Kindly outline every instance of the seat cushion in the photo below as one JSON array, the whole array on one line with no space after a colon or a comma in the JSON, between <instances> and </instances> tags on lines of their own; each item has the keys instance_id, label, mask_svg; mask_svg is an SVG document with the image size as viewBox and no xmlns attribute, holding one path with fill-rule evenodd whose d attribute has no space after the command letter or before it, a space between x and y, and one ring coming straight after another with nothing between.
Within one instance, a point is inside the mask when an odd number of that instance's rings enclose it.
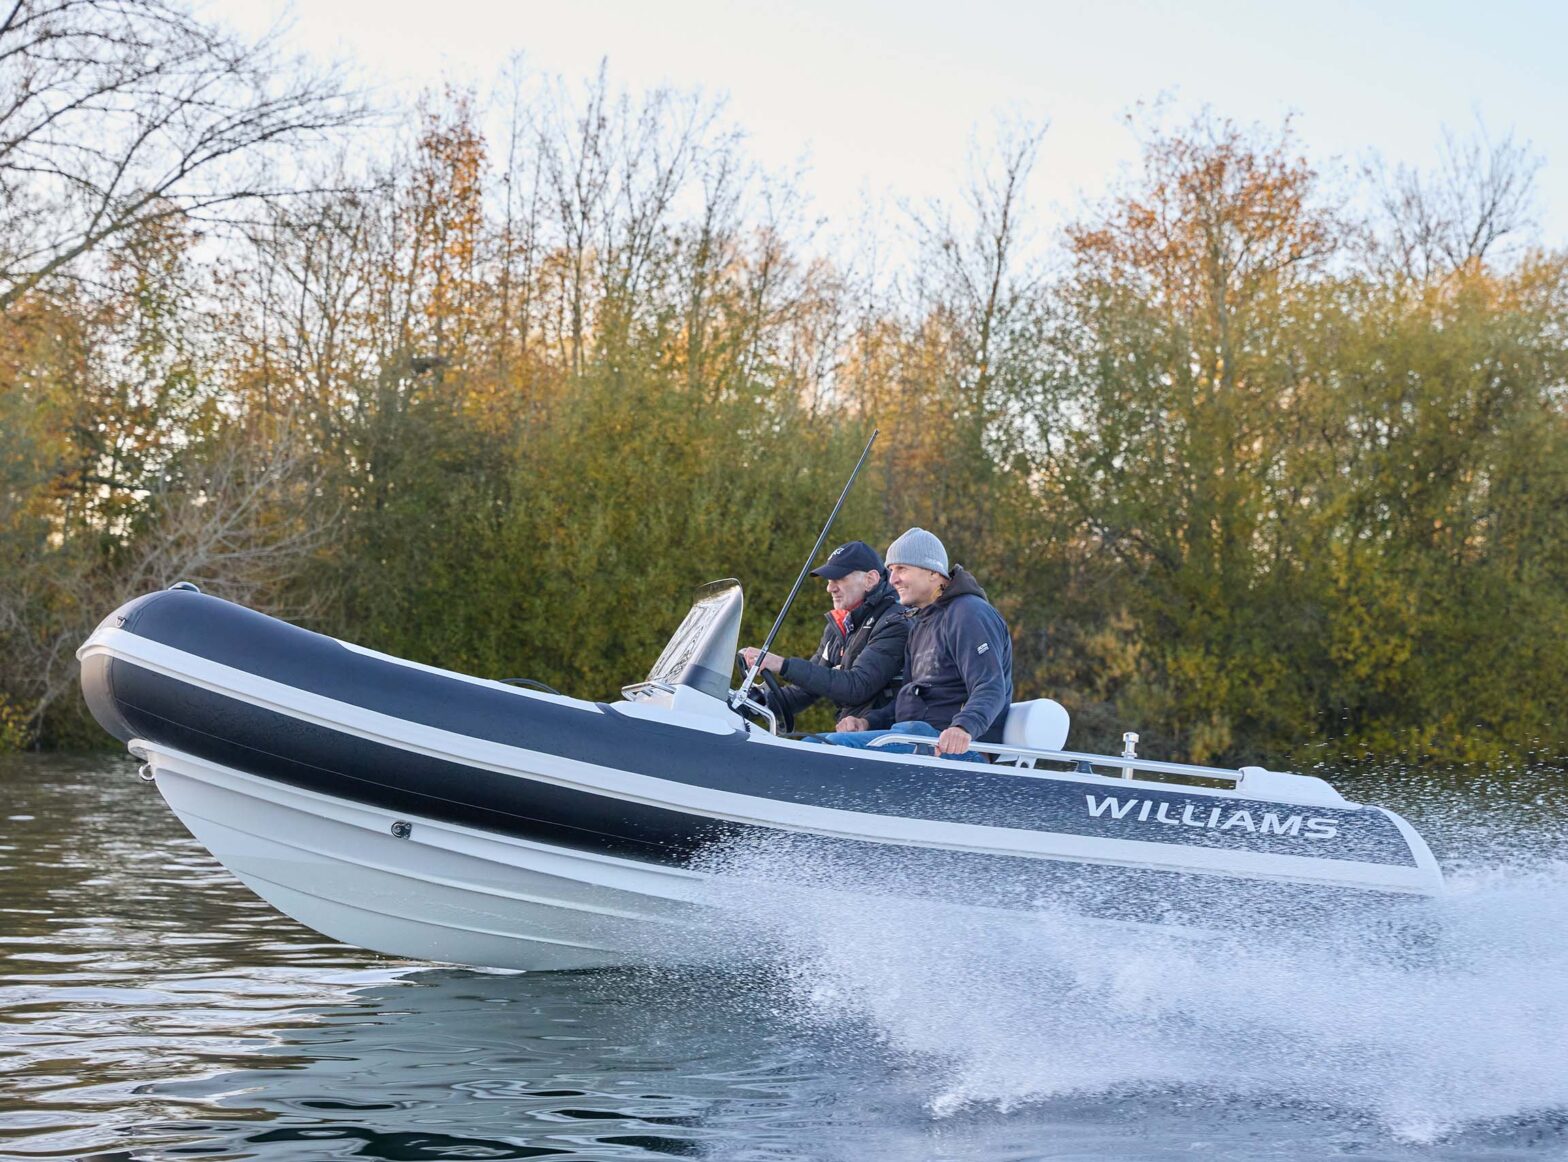
<instances>
[{"instance_id":1,"label":"seat cushion","mask_svg":"<svg viewBox=\"0 0 1568 1162\"><path fill-rule=\"evenodd\" d=\"M1070 724L1070 716L1063 706L1049 698L1012 703L1004 724L1002 741L1004 745L1050 750L1061 750L1065 744Z\"/></svg>"}]
</instances>

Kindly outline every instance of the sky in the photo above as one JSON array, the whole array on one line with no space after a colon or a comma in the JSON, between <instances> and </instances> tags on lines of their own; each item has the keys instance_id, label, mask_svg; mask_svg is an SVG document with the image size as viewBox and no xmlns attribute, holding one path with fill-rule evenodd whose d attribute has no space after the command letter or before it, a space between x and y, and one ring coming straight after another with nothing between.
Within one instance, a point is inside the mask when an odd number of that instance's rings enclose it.
<instances>
[{"instance_id":1,"label":"sky","mask_svg":"<svg viewBox=\"0 0 1568 1162\"><path fill-rule=\"evenodd\" d=\"M1436 161L1444 127L1529 142L1546 163L1536 179L1540 242L1568 246L1568 4L1553 0L1297 0L1293 3L1233 0L1011 0L732 0L442 0L437 4L392 0L207 0L200 8L251 35L285 20L287 45L311 56L349 60L388 97L408 97L449 82L484 89L515 54L533 71L584 81L607 59L611 82L637 90L663 85L727 97L729 116L748 133L748 154L771 170L797 172L818 213L841 224L890 195L919 202L958 195L970 142L988 137L1001 115L1049 122L1029 194L1040 224L1071 221L1137 160L1137 142L1124 117L1140 104L1166 99L1179 120L1205 106L1239 122L1276 128L1292 114L1300 143L1319 166L1356 168L1375 152L1388 162L1427 168Z\"/></svg>"}]
</instances>

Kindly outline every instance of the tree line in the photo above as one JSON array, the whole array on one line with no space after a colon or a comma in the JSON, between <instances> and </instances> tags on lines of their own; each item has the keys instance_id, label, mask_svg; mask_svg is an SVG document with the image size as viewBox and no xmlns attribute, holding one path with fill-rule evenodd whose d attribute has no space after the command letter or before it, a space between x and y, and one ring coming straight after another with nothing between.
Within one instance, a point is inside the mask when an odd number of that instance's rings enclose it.
<instances>
[{"instance_id":1,"label":"tree line","mask_svg":"<svg viewBox=\"0 0 1568 1162\"><path fill-rule=\"evenodd\" d=\"M322 631L402 656L489 677L527 676L600 699L644 675L698 582L733 574L746 584L749 630L760 640L870 428L884 433L835 531L883 546L912 523L933 529L988 590L1014 632L1018 696L1054 696L1075 712L1075 745L1093 748L1138 728L1150 754L1283 764L1372 757L1486 763L1561 756L1568 668L1568 254L1527 245L1534 155L1511 140L1450 137L1433 169L1327 176L1310 164L1290 127L1243 126L1212 112L1142 127L1142 166L1042 249L1024 196L1042 130L1012 125L948 205L905 212L900 258L825 245L800 186L759 172L719 104L670 90L625 94L602 73L577 86L519 77L503 96L432 95L391 135L337 76L229 36L165 0L19 0L0 23L0 746L99 744L75 690L73 649L122 600L181 579ZM821 629L808 594L785 627L784 648L806 651Z\"/></svg>"}]
</instances>

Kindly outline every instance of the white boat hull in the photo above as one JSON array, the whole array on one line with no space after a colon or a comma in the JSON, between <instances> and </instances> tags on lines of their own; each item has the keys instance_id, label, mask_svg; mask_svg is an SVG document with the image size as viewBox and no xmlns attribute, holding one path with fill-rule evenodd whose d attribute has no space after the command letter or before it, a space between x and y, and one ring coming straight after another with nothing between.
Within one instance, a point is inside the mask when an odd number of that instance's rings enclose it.
<instances>
[{"instance_id":1,"label":"white boat hull","mask_svg":"<svg viewBox=\"0 0 1568 1162\"><path fill-rule=\"evenodd\" d=\"M138 745L166 802L199 843L258 896L296 921L335 940L393 956L496 968L558 970L700 959L700 930L693 927L693 897L705 876L685 869L661 867L486 833L423 818L390 818L388 812L269 781L175 752ZM408 824L406 838L392 833L394 824Z\"/></svg>"}]
</instances>

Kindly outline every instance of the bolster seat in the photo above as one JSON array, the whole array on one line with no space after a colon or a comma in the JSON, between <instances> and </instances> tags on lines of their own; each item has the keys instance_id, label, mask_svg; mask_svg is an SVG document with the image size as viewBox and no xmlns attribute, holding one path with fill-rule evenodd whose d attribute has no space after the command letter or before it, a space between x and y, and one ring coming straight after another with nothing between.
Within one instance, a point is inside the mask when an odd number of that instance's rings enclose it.
<instances>
[{"instance_id":1,"label":"bolster seat","mask_svg":"<svg viewBox=\"0 0 1568 1162\"><path fill-rule=\"evenodd\" d=\"M1066 742L1071 718L1063 705L1049 699L1037 699L1011 704L1003 728L1002 741L1003 745L1048 750L1061 750Z\"/></svg>"}]
</instances>

